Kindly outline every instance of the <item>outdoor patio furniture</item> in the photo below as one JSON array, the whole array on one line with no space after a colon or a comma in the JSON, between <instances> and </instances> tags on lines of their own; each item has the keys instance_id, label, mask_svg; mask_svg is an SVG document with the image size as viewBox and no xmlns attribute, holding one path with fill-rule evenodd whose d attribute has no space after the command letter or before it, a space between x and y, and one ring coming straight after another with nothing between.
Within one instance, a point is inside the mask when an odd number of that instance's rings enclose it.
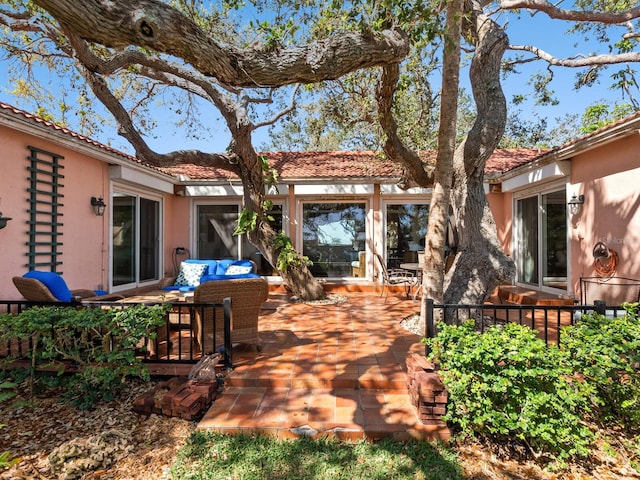
<instances>
[{"instance_id":1,"label":"outdoor patio furniture","mask_svg":"<svg viewBox=\"0 0 640 480\"><path fill-rule=\"evenodd\" d=\"M80 289L70 290L61 275L54 272L35 271L31 271L22 276L15 276L11 279L20 293L26 300L34 302L71 302L77 300L84 302L115 301L123 299L123 295L113 294L99 294L98 292L88 289Z\"/></svg>"},{"instance_id":2,"label":"outdoor patio furniture","mask_svg":"<svg viewBox=\"0 0 640 480\"><path fill-rule=\"evenodd\" d=\"M356 260L351 263L352 269L352 276L360 278L366 278L366 251L358 251L358 260Z\"/></svg>"},{"instance_id":3,"label":"outdoor patio furniture","mask_svg":"<svg viewBox=\"0 0 640 480\"><path fill-rule=\"evenodd\" d=\"M260 278L256 273L257 269L256 265L252 260L246 259L241 260L225 259L220 260L208 259L188 259L180 263L180 268L177 275L163 278L159 284L160 289L168 291L175 290L183 292L189 292L194 290L201 282L216 280L224 280L246 278Z\"/></svg>"},{"instance_id":4,"label":"outdoor patio furniture","mask_svg":"<svg viewBox=\"0 0 640 480\"><path fill-rule=\"evenodd\" d=\"M414 286L418 285L418 279L413 272L403 269L387 269L383 259L379 253L375 252L374 255L377 260L376 264L382 278L383 284L382 290L380 296L382 296L386 291L385 300L386 301L391 286L404 286L406 296L408 299Z\"/></svg>"},{"instance_id":5,"label":"outdoor patio furniture","mask_svg":"<svg viewBox=\"0 0 640 480\"><path fill-rule=\"evenodd\" d=\"M260 347L258 332L258 318L262 304L268 299L268 282L261 278L248 278L202 282L194 291L194 303L222 303L224 298L231 297L231 340L233 344L244 344L255 345L259 351ZM215 326L213 308L201 308L195 307L195 315L194 336L203 353L208 354L215 350L224 343L224 334L223 313L221 308L217 308L215 314Z\"/></svg>"}]
</instances>

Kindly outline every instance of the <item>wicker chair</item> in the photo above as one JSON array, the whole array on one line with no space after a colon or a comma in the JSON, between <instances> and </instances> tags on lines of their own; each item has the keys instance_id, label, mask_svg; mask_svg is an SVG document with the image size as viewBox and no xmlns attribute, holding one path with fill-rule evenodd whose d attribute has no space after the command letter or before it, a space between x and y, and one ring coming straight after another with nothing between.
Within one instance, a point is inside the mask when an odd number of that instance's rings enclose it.
<instances>
[{"instance_id":1,"label":"wicker chair","mask_svg":"<svg viewBox=\"0 0 640 480\"><path fill-rule=\"evenodd\" d=\"M232 321L231 330L231 340L233 344L244 344L255 345L259 351L261 347L258 334L258 318L262 304L268 297L268 282L261 278L251 278L249 279L239 279L208 281L201 284L194 290L194 303L222 303L225 297L231 298ZM220 346L224 344L224 329L222 308L216 308L215 317L215 331L214 333L213 308L196 308L195 315L194 336L203 353L210 353Z\"/></svg>"},{"instance_id":2,"label":"wicker chair","mask_svg":"<svg viewBox=\"0 0 640 480\"><path fill-rule=\"evenodd\" d=\"M39 280L32 278L27 278L16 276L11 279L20 293L27 301L36 302L59 302L60 300L56 298L46 286ZM79 297L81 302L114 301L124 299L122 295L115 294L95 295L94 291L87 289L77 289L71 291L73 298Z\"/></svg>"}]
</instances>

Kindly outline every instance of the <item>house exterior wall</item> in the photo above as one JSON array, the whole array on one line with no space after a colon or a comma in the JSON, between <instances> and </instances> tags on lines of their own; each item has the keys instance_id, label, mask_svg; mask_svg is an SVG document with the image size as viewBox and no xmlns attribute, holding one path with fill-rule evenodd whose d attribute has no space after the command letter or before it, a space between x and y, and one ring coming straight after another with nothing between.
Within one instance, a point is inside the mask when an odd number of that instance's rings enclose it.
<instances>
[{"instance_id":1,"label":"house exterior wall","mask_svg":"<svg viewBox=\"0 0 640 480\"><path fill-rule=\"evenodd\" d=\"M190 249L191 229L192 218L191 213L191 207L192 199L183 196L171 195L164 196L164 240L163 263L164 267L163 276L175 276L177 273L175 264L185 257L181 255L176 255L176 248Z\"/></svg>"},{"instance_id":2,"label":"house exterior wall","mask_svg":"<svg viewBox=\"0 0 640 480\"><path fill-rule=\"evenodd\" d=\"M599 241L605 242L609 248L615 250L619 260L616 272L617 277L640 279L640 188L640 135L636 132L615 142L585 152L574 157L571 166L571 184L568 188L568 194L584 194L585 200L580 212L570 217L570 240L572 283L577 289L581 276L596 276L594 268L593 247Z\"/></svg>"},{"instance_id":3,"label":"house exterior wall","mask_svg":"<svg viewBox=\"0 0 640 480\"><path fill-rule=\"evenodd\" d=\"M507 255L511 256L512 244L512 196L510 193L490 192L487 195L487 199L495 221L498 239L501 246Z\"/></svg>"},{"instance_id":4,"label":"house exterior wall","mask_svg":"<svg viewBox=\"0 0 640 480\"><path fill-rule=\"evenodd\" d=\"M0 191L0 210L4 216L13 218L0 233L3 250L0 272L0 298L15 299L21 298L10 278L24 274L27 269L29 205L27 158L32 147L61 157L62 171L60 257L62 264L55 269L62 273L70 288L108 289L110 284L111 240L111 195L120 188L147 196L160 203L161 277L175 274L181 258L197 256L197 205L214 202L241 205L242 187L225 182L212 186L178 185L179 194L174 194L174 179L140 164L130 157L25 114L0 114L0 150L2 157L3 187ZM584 195L585 200L579 212L567 216L568 276L565 293L578 293L581 276L594 276L593 247L600 240L618 254L617 277L640 278L640 169L640 139L636 118L627 125L613 125L612 134L582 139L513 169L492 179L496 186L488 186L487 198L495 220L499 242L507 254L514 256L514 202L518 199L550 189L566 192L567 200L573 195ZM375 280L373 252L385 253L388 232L386 223L390 205L427 204L431 201L428 189L412 192L400 191L395 185L359 177L349 184L311 177L286 184L274 200L283 206L283 227L299 250L302 246L302 214L304 202L319 203L362 203L366 210L366 241L364 247L366 251L367 276L356 281ZM91 197L103 197L108 206L104 217L96 217L90 204ZM242 256L253 255L255 249L246 245ZM182 256L176 254L178 248L187 250ZM556 206L562 203L556 196Z\"/></svg>"},{"instance_id":5,"label":"house exterior wall","mask_svg":"<svg viewBox=\"0 0 640 480\"><path fill-rule=\"evenodd\" d=\"M3 185L0 195L0 209L5 217L13 218L4 229L0 230L0 236L3 253L0 262L0 299L21 299L11 280L13 276L24 274L27 270L28 215L29 201L28 185L29 146L62 156L62 175L63 210L61 233L59 240L63 243L60 247L62 264L56 270L62 273L70 288L88 288L95 289L108 285L108 256L109 242L108 214L101 218L95 215L90 204L91 196L109 198L108 167L102 162L44 139L4 126L0 126L0 145Z\"/></svg>"}]
</instances>

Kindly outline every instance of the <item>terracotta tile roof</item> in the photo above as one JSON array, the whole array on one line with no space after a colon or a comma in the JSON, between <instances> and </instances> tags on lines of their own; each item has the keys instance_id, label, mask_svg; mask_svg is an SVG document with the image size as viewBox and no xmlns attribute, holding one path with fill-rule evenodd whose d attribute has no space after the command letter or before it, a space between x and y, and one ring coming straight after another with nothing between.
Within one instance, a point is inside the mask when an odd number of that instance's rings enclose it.
<instances>
[{"instance_id":1,"label":"terracotta tile roof","mask_svg":"<svg viewBox=\"0 0 640 480\"><path fill-rule=\"evenodd\" d=\"M278 171L279 178L283 180L308 179L316 179L320 180L334 178L346 180L363 179L394 179L400 177L401 169L391 161L381 159L377 152L367 151L335 151L333 152L274 152L264 153L268 159L270 166ZM485 172L488 176L503 173L533 160L545 152L535 149L509 149L495 151L487 163ZM193 181L238 178L234 175L219 169L189 164L163 168L165 172L175 176L182 175ZM435 150L422 153L424 160L432 162L435 158Z\"/></svg>"},{"instance_id":2,"label":"terracotta tile roof","mask_svg":"<svg viewBox=\"0 0 640 480\"><path fill-rule=\"evenodd\" d=\"M274 152L264 153L267 157L270 166L276 169L280 179L316 179L335 178L346 179L379 178L398 178L401 172L393 162L382 160L375 152L367 151L341 151L339 152ZM163 168L164 171L173 175L183 175L192 180L209 180L233 178L238 178L229 172L215 168L186 164Z\"/></svg>"},{"instance_id":3,"label":"terracotta tile roof","mask_svg":"<svg viewBox=\"0 0 640 480\"><path fill-rule=\"evenodd\" d=\"M485 176L490 177L494 177L507 172L518 167L531 162L544 154L549 150L531 149L519 148L521 149L505 149L495 150L485 165Z\"/></svg>"},{"instance_id":4,"label":"terracotta tile roof","mask_svg":"<svg viewBox=\"0 0 640 480\"><path fill-rule=\"evenodd\" d=\"M277 170L280 178L284 180L339 179L345 180L368 179L390 180L399 178L402 170L394 163L383 159L374 151L334 151L332 152L273 152L265 153L271 166ZM186 164L170 167L157 167L144 163L137 158L59 125L0 101L0 111L5 111L73 138L86 143L96 148L154 170L179 178L183 176L193 181L206 181L238 178L229 172L215 168ZM535 149L506 149L495 151L486 164L485 173L488 177L496 176L530 162L549 152ZM420 154L425 161L435 161L435 151L425 151Z\"/></svg>"},{"instance_id":5,"label":"terracotta tile roof","mask_svg":"<svg viewBox=\"0 0 640 480\"><path fill-rule=\"evenodd\" d=\"M157 167L147 164L141 161L136 157L101 143L88 137L56 124L53 122L45 120L38 116L27 112L18 108L2 102L0 102L0 111L4 111L23 118L32 123L42 125L54 131L60 132L62 134L86 143L96 148L117 156L121 157L129 161L155 170L160 171Z\"/></svg>"}]
</instances>

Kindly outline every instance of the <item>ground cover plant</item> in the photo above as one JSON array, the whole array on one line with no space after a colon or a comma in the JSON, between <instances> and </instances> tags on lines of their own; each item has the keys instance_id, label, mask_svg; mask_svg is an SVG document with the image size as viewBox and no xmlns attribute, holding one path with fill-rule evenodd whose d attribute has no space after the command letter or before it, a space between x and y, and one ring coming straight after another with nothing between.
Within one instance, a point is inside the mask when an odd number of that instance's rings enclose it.
<instances>
[{"instance_id":1,"label":"ground cover plant","mask_svg":"<svg viewBox=\"0 0 640 480\"><path fill-rule=\"evenodd\" d=\"M516 324L493 326L484 333L477 332L473 320L459 326L441 324L436 338L427 340L431 350L431 359L440 365L442 378L449 392L447 419L461 437L488 438L512 442L516 441L525 446L533 457L560 468L569 460L583 459L591 454L597 442L608 441L601 434L603 427L609 429L613 426L625 432L633 445L637 445L637 435L640 418L640 383L635 370L640 361L640 327L636 305L626 305L627 313L616 318L607 318L602 315L587 315L575 325L563 328L560 346L547 346L530 328Z\"/></svg>"},{"instance_id":2,"label":"ground cover plant","mask_svg":"<svg viewBox=\"0 0 640 480\"><path fill-rule=\"evenodd\" d=\"M171 478L175 480L220 479L240 478L244 480L300 480L347 479L351 480L402 479L456 480L465 478L462 468L452 449L441 444L413 441L402 443L386 440L376 443L364 441L352 442L343 442L336 440L303 438L294 440L279 440L263 436L234 435L230 436L196 430L190 437L171 468Z\"/></svg>"},{"instance_id":3,"label":"ground cover plant","mask_svg":"<svg viewBox=\"0 0 640 480\"><path fill-rule=\"evenodd\" d=\"M164 321L166 307L161 305L153 306L138 305L122 309L60 307L34 307L17 314L0 314L0 340L12 346L14 354L4 359L4 364L8 365L17 358L17 353L22 349L21 357L31 360L27 373L32 391L40 386L65 386L65 396L75 405L82 408L90 408L98 400L111 400L125 385L124 380L128 377L137 377L148 381L149 374L145 366L136 354L137 350L145 347L145 342L155 338L157 329ZM51 371L58 374L52 376Z\"/></svg>"}]
</instances>

